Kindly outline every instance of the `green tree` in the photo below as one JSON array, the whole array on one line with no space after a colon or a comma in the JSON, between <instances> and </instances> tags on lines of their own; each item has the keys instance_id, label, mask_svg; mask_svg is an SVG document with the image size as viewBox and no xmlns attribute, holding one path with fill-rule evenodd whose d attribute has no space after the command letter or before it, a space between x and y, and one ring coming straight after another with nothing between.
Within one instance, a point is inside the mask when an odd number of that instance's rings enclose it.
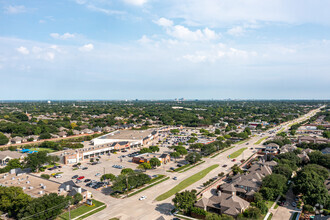
<instances>
[{"instance_id":1,"label":"green tree","mask_svg":"<svg viewBox=\"0 0 330 220\"><path fill-rule=\"evenodd\" d=\"M215 132L214 133L218 135L221 134L220 130L219 129L215 129Z\"/></svg>"},{"instance_id":2,"label":"green tree","mask_svg":"<svg viewBox=\"0 0 330 220\"><path fill-rule=\"evenodd\" d=\"M158 146L150 146L149 149L152 150L150 151L154 153L155 152L159 152L159 150L160 150Z\"/></svg>"},{"instance_id":3,"label":"green tree","mask_svg":"<svg viewBox=\"0 0 330 220\"><path fill-rule=\"evenodd\" d=\"M25 159L25 167L30 168L34 171L38 172L41 166L47 163L51 163L51 157L47 155L47 152L45 151L40 151L36 153L28 154L28 155Z\"/></svg>"},{"instance_id":4,"label":"green tree","mask_svg":"<svg viewBox=\"0 0 330 220\"><path fill-rule=\"evenodd\" d=\"M175 158L175 163L176 161L176 159L179 158L181 156L180 153L179 153L175 151L176 152L171 152L170 155L171 157Z\"/></svg>"},{"instance_id":5,"label":"green tree","mask_svg":"<svg viewBox=\"0 0 330 220\"><path fill-rule=\"evenodd\" d=\"M275 173L272 174L267 176L263 179L262 184L262 189L264 188L268 188L266 189L272 192L271 193L267 191L267 193L261 190L262 191L260 191L267 200L271 200L275 199L278 195L283 195L287 188L287 178L284 176L280 174L273 174Z\"/></svg>"},{"instance_id":6,"label":"green tree","mask_svg":"<svg viewBox=\"0 0 330 220\"><path fill-rule=\"evenodd\" d=\"M175 198L173 200L175 207L186 212L193 206L196 201L196 194L190 191L185 190L184 192L178 193L175 194Z\"/></svg>"},{"instance_id":7,"label":"green tree","mask_svg":"<svg viewBox=\"0 0 330 220\"><path fill-rule=\"evenodd\" d=\"M0 186L0 202L1 200L0 206L0 210L5 213L8 213L8 216L11 217L16 218L19 211L26 207L32 200L32 198L28 195L24 193L22 188L20 187L12 187L14 186L6 187Z\"/></svg>"},{"instance_id":8,"label":"green tree","mask_svg":"<svg viewBox=\"0 0 330 220\"><path fill-rule=\"evenodd\" d=\"M249 219L259 219L260 215L261 217L261 212L259 208L255 207L250 207L243 212L243 216Z\"/></svg>"},{"instance_id":9,"label":"green tree","mask_svg":"<svg viewBox=\"0 0 330 220\"><path fill-rule=\"evenodd\" d=\"M130 168L125 168L121 170L121 174L126 175L124 174L129 174L134 173L134 170Z\"/></svg>"},{"instance_id":10,"label":"green tree","mask_svg":"<svg viewBox=\"0 0 330 220\"><path fill-rule=\"evenodd\" d=\"M108 173L110 174L105 174L101 176L100 180L102 181L109 180L107 181L111 180L109 181L114 181L116 177L114 174Z\"/></svg>"},{"instance_id":11,"label":"green tree","mask_svg":"<svg viewBox=\"0 0 330 220\"><path fill-rule=\"evenodd\" d=\"M73 203L76 204L77 204L83 200L83 196L79 193L76 193L73 197Z\"/></svg>"},{"instance_id":12,"label":"green tree","mask_svg":"<svg viewBox=\"0 0 330 220\"><path fill-rule=\"evenodd\" d=\"M154 157L155 158L151 158L149 161L150 164L152 168L153 168L157 167L161 165L161 163L159 159Z\"/></svg>"},{"instance_id":13,"label":"green tree","mask_svg":"<svg viewBox=\"0 0 330 220\"><path fill-rule=\"evenodd\" d=\"M147 170L148 169L152 169L151 165L149 163L145 162L143 163L142 163L138 165L138 169L142 169Z\"/></svg>"},{"instance_id":14,"label":"green tree","mask_svg":"<svg viewBox=\"0 0 330 220\"><path fill-rule=\"evenodd\" d=\"M7 138L4 134L0 132L0 145L5 145L9 142L9 138Z\"/></svg>"},{"instance_id":15,"label":"green tree","mask_svg":"<svg viewBox=\"0 0 330 220\"><path fill-rule=\"evenodd\" d=\"M185 160L189 162L191 164L193 164L199 161L200 161L202 156L198 153L196 152L191 152L193 153L189 153L185 158Z\"/></svg>"}]
</instances>

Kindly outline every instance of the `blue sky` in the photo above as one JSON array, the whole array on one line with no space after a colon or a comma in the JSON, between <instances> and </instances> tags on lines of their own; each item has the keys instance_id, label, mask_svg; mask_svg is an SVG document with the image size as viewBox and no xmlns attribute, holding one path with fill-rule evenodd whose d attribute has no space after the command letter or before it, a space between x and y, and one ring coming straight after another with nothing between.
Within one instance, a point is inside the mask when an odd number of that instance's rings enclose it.
<instances>
[{"instance_id":1,"label":"blue sky","mask_svg":"<svg viewBox=\"0 0 330 220\"><path fill-rule=\"evenodd\" d=\"M162 99L182 97L189 99L222 99L226 98L257 99L330 99L330 93L330 7L330 1L318 0L202 0L60 0L56 1L44 0L0 0L0 75L1 79L0 100L25 99Z\"/></svg>"}]
</instances>

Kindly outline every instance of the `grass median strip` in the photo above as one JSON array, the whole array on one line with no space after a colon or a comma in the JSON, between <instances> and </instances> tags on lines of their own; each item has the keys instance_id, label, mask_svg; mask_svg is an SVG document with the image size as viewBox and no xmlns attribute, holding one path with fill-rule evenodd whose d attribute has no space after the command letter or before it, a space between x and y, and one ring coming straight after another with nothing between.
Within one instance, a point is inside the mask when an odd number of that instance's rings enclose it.
<instances>
[{"instance_id":1,"label":"grass median strip","mask_svg":"<svg viewBox=\"0 0 330 220\"><path fill-rule=\"evenodd\" d=\"M215 164L193 175L182 181L177 185L170 190L162 194L156 198L157 201L161 201L166 199L170 197L176 193L179 192L189 186L201 179L205 177L208 173L219 166L218 164Z\"/></svg>"},{"instance_id":2,"label":"grass median strip","mask_svg":"<svg viewBox=\"0 0 330 220\"><path fill-rule=\"evenodd\" d=\"M127 196L130 197L139 193L158 184L160 184L160 183L165 181L171 178L169 177L167 177L159 181L145 187L132 193Z\"/></svg>"},{"instance_id":3,"label":"grass median strip","mask_svg":"<svg viewBox=\"0 0 330 220\"><path fill-rule=\"evenodd\" d=\"M260 139L255 143L254 144L254 145L258 145L259 144L264 140L268 138L268 136L267 136L265 137L264 137Z\"/></svg>"},{"instance_id":4,"label":"grass median strip","mask_svg":"<svg viewBox=\"0 0 330 220\"><path fill-rule=\"evenodd\" d=\"M182 173L187 171L205 162L206 161L202 161L194 165L190 166L186 169L180 171L177 173Z\"/></svg>"},{"instance_id":5,"label":"grass median strip","mask_svg":"<svg viewBox=\"0 0 330 220\"><path fill-rule=\"evenodd\" d=\"M87 213L87 214L82 216L77 219L80 220L81 220L86 218L96 213L101 211L107 207L106 205L105 205L101 207L96 209L91 212Z\"/></svg>"},{"instance_id":6,"label":"grass median strip","mask_svg":"<svg viewBox=\"0 0 330 220\"><path fill-rule=\"evenodd\" d=\"M230 153L230 158L235 158L242 154L243 152L244 151L248 148L242 148L238 150L231 154Z\"/></svg>"}]
</instances>

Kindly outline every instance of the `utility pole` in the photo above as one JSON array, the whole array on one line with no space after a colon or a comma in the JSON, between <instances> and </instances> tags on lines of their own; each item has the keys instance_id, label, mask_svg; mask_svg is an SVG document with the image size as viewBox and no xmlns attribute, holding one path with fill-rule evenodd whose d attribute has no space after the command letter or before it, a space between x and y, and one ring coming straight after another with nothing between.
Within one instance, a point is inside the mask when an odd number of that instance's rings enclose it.
<instances>
[{"instance_id":1,"label":"utility pole","mask_svg":"<svg viewBox=\"0 0 330 220\"><path fill-rule=\"evenodd\" d=\"M69 199L68 205L69 203L69 220L71 220L71 216L70 207L71 203Z\"/></svg>"}]
</instances>

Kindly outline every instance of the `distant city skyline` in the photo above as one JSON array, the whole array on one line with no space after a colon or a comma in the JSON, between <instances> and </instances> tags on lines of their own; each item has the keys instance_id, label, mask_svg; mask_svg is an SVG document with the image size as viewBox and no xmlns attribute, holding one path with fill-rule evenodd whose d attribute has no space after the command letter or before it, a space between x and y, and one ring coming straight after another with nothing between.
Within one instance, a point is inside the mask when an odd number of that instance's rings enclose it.
<instances>
[{"instance_id":1,"label":"distant city skyline","mask_svg":"<svg viewBox=\"0 0 330 220\"><path fill-rule=\"evenodd\" d=\"M0 100L99 100L152 99L156 100L182 98L195 99L330 99L330 22L330 1L314 0L275 0L271 1L251 0L232 1L228 0L165 0L120 0L114 1L92 0L77 0L53 1L33 0L29 1L17 0L8 1L0 0Z\"/></svg>"}]
</instances>

